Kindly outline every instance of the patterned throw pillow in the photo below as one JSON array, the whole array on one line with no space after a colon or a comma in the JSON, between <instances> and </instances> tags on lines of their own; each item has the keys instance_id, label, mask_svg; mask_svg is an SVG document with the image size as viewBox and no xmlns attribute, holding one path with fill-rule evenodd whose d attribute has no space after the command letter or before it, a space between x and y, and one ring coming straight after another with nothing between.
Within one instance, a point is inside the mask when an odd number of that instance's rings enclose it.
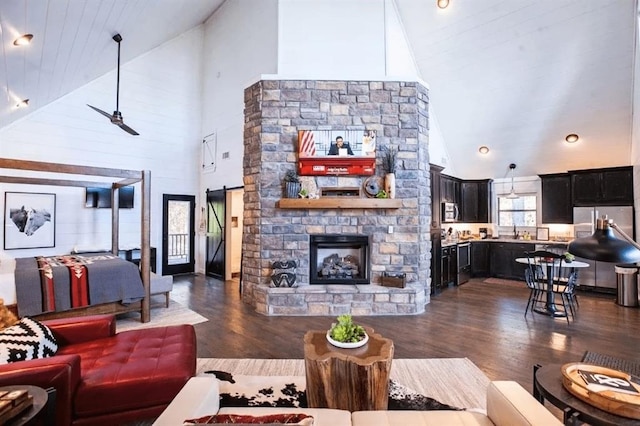
<instances>
[{"instance_id":1,"label":"patterned throw pillow","mask_svg":"<svg viewBox=\"0 0 640 426\"><path fill-rule=\"evenodd\" d=\"M45 325L31 318L23 317L19 322L12 326L0 331L0 364L4 364L21 361L43 358L53 356L57 351L58 345L54 336L50 329Z\"/></svg>"},{"instance_id":2,"label":"patterned throw pillow","mask_svg":"<svg viewBox=\"0 0 640 426\"><path fill-rule=\"evenodd\" d=\"M230 424L281 424L305 426L313 426L313 417L302 413L289 413L287 414L274 414L258 416L233 414L219 414L201 417L202 418L184 420L186 425L207 425Z\"/></svg>"}]
</instances>

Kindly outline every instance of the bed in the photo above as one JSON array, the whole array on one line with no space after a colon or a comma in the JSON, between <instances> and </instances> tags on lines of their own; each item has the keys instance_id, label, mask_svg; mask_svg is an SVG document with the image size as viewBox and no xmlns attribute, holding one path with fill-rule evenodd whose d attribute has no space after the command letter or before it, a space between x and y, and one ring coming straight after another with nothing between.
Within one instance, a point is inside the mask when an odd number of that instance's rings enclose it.
<instances>
[{"instance_id":1,"label":"bed","mask_svg":"<svg viewBox=\"0 0 640 426\"><path fill-rule=\"evenodd\" d=\"M73 262L69 255L49 256L45 263L38 264L38 256L14 259L15 266L6 257L0 260L0 297L4 297L6 306L13 300L17 301L17 310L20 316L29 315L41 319L56 318L103 313L116 313L136 311L140 313L142 322L150 322L150 172L146 170L141 171L93 167L0 158L0 169L36 172L26 176L22 171L15 175L0 175L0 182L21 184L111 188L112 192L112 245L110 255L98 254L103 259L89 259L91 255L73 256L77 264L87 263L88 275L97 275L103 278L88 279L87 287L78 291L86 293L84 300L77 305L70 301L69 276L75 275L60 267L52 267L51 263ZM139 182L142 188L140 263L139 267L118 257L119 212L118 203L118 192L120 188ZM48 283L47 301L43 301L42 291L43 281L41 271L47 264L57 271L54 275L53 283ZM112 182L79 180L77 176L91 176L111 178ZM36 177L39 171L43 173L43 177ZM11 276L16 280L11 284ZM69 176L74 179L62 178Z\"/></svg>"}]
</instances>

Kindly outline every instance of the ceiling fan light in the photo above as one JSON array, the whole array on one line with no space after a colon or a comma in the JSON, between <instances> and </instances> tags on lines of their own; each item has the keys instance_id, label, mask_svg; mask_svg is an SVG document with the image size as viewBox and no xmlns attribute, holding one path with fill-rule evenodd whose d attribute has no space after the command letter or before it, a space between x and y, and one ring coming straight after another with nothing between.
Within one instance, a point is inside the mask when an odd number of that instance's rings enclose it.
<instances>
[{"instance_id":1,"label":"ceiling fan light","mask_svg":"<svg viewBox=\"0 0 640 426\"><path fill-rule=\"evenodd\" d=\"M490 149L486 146L480 146L478 150L480 154L481 154L485 155L489 153Z\"/></svg>"},{"instance_id":2,"label":"ceiling fan light","mask_svg":"<svg viewBox=\"0 0 640 426\"><path fill-rule=\"evenodd\" d=\"M437 0L437 4L438 8L443 9L447 8L449 4L449 0Z\"/></svg>"},{"instance_id":3,"label":"ceiling fan light","mask_svg":"<svg viewBox=\"0 0 640 426\"><path fill-rule=\"evenodd\" d=\"M24 46L30 44L32 39L33 39L33 34L25 34L21 36L14 40L13 44L16 46Z\"/></svg>"},{"instance_id":4,"label":"ceiling fan light","mask_svg":"<svg viewBox=\"0 0 640 426\"><path fill-rule=\"evenodd\" d=\"M568 134L565 139L567 143L574 143L578 141L579 140L579 136L576 134Z\"/></svg>"}]
</instances>

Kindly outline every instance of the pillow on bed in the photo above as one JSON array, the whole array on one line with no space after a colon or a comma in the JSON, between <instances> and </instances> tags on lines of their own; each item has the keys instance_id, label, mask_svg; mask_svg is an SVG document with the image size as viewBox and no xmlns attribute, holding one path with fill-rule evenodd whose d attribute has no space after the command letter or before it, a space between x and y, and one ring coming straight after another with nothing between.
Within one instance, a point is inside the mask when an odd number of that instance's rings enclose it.
<instances>
[{"instance_id":1,"label":"pillow on bed","mask_svg":"<svg viewBox=\"0 0 640 426\"><path fill-rule=\"evenodd\" d=\"M42 323L28 317L24 317L19 322L12 326L0 331L0 364L4 364L21 361L50 357L57 353L58 345L54 336L50 329Z\"/></svg>"}]
</instances>

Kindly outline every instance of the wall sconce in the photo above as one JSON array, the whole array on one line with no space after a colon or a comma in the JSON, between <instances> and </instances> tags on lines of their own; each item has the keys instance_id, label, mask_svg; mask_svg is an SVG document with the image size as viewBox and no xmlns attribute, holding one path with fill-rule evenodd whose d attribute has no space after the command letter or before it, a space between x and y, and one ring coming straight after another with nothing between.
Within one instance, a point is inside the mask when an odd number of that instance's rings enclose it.
<instances>
[{"instance_id":1,"label":"wall sconce","mask_svg":"<svg viewBox=\"0 0 640 426\"><path fill-rule=\"evenodd\" d=\"M33 34L25 34L21 36L14 40L13 44L16 46L24 46L30 44L30 43L33 38Z\"/></svg>"},{"instance_id":2,"label":"wall sconce","mask_svg":"<svg viewBox=\"0 0 640 426\"><path fill-rule=\"evenodd\" d=\"M478 150L480 154L481 154L485 155L489 153L490 149L486 146L480 146Z\"/></svg>"},{"instance_id":3,"label":"wall sconce","mask_svg":"<svg viewBox=\"0 0 640 426\"><path fill-rule=\"evenodd\" d=\"M438 8L443 9L447 8L449 4L449 0L437 0L437 4Z\"/></svg>"},{"instance_id":4,"label":"wall sconce","mask_svg":"<svg viewBox=\"0 0 640 426\"><path fill-rule=\"evenodd\" d=\"M576 134L570 134L566 136L565 140L569 143L574 143L578 141L579 140L579 136Z\"/></svg>"}]
</instances>

